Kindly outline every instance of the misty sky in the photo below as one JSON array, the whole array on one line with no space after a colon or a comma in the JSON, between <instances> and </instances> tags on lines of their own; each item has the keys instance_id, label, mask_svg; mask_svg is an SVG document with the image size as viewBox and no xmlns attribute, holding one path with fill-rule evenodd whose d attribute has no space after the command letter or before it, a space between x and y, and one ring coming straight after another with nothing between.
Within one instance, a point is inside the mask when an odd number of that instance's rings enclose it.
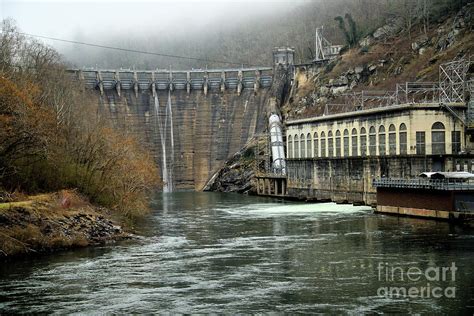
<instances>
[{"instance_id":1,"label":"misty sky","mask_svg":"<svg viewBox=\"0 0 474 316\"><path fill-rule=\"evenodd\" d=\"M218 1L178 0L165 0L161 1L143 0L134 1L130 0L104 0L100 1L84 0L77 1L5 0L0 0L0 15L2 19L13 18L21 30L27 33L70 39L93 40L95 34L119 33L130 34L151 30L162 32L192 32L198 30L204 30L208 27L217 25L221 23L230 25L240 23L247 18L251 18L256 16L273 14L288 8L294 7L296 3L304 2L306 0L276 0L222 0Z\"/></svg>"},{"instance_id":2,"label":"misty sky","mask_svg":"<svg viewBox=\"0 0 474 316\"><path fill-rule=\"evenodd\" d=\"M204 58L250 64L253 60L248 53L243 57L235 51L243 50L266 56L262 63L267 63L272 48L282 41L289 45L293 45L293 39L283 33L281 38L274 32L262 46L256 45L256 38L262 39L268 32L264 29L268 21L282 21L282 27L293 14L294 9L308 3L314 3L323 0L135 0L0 0L0 19L13 19L20 31L29 34L87 43L166 54ZM71 67L118 67L133 68L168 67L172 65L177 68L206 67L207 63L190 60L183 60L117 51L77 44L68 43L37 37L36 39L56 49Z\"/></svg>"}]
</instances>

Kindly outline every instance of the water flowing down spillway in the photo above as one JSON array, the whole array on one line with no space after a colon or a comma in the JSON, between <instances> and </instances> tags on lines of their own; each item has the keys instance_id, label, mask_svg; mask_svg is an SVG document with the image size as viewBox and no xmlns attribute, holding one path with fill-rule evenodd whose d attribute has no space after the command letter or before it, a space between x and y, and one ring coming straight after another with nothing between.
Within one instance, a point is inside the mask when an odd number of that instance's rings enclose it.
<instances>
[{"instance_id":1,"label":"water flowing down spillway","mask_svg":"<svg viewBox=\"0 0 474 316\"><path fill-rule=\"evenodd\" d=\"M174 163L175 153L174 148L175 150L174 143L174 137L173 116L172 108L171 95L171 91L168 91L167 113L167 116L169 116L170 124L170 136L171 152L170 167L168 173L169 184L169 188L171 188L171 192L173 189L173 175Z\"/></svg>"},{"instance_id":2,"label":"water flowing down spillway","mask_svg":"<svg viewBox=\"0 0 474 316\"><path fill-rule=\"evenodd\" d=\"M164 109L164 116L163 120L160 116L160 105L159 100L156 94L154 98L155 114L156 124L158 128L158 132L161 146L162 154L162 161L161 166L163 186L163 192L173 192L173 182L174 148L173 120L171 101L170 93L169 93L166 107ZM169 123L170 147L171 151L167 151L167 150L168 121ZM167 156L169 152L170 160Z\"/></svg>"}]
</instances>

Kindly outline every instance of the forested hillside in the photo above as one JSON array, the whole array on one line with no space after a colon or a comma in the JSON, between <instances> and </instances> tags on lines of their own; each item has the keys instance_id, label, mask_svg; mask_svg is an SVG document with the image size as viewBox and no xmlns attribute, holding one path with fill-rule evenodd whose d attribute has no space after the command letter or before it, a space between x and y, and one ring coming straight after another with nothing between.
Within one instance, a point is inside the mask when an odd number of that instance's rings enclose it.
<instances>
[{"instance_id":1,"label":"forested hillside","mask_svg":"<svg viewBox=\"0 0 474 316\"><path fill-rule=\"evenodd\" d=\"M64 189L76 188L96 203L119 210L128 215L136 215L148 208L148 194L158 182L158 172L151 156L136 139L113 127L111 122L98 114L96 101L90 93L73 82L65 70L64 63L56 51L35 40L27 39L8 21L3 21L0 41L0 202L8 201L12 191L29 193L48 192Z\"/></svg>"},{"instance_id":2,"label":"forested hillside","mask_svg":"<svg viewBox=\"0 0 474 316\"><path fill-rule=\"evenodd\" d=\"M269 65L271 61L271 49L276 46L286 45L296 47L296 62L304 62L312 59L314 52L314 33L316 27L324 25L325 36L335 44L353 45L358 40L373 32L381 25L394 18L401 20L408 36L416 28L428 28L445 15L458 10L471 0L317 0L305 2L297 2L285 12L274 14L250 15L246 18L235 21L224 16L219 16L205 27L195 28L182 20L183 30L172 30L168 32L156 31L152 28L144 32L117 32L113 30L99 30L92 37L86 36L73 39L129 49L193 57L210 61L179 59L86 47L70 44L62 49L63 54L76 67L126 68L149 69L173 67L177 69L215 67L237 67L241 64L252 65ZM213 60L232 62L230 64L220 63ZM348 36L344 29L355 36ZM272 2L268 2L269 12ZM251 10L251 8L242 8L242 10Z\"/></svg>"}]
</instances>

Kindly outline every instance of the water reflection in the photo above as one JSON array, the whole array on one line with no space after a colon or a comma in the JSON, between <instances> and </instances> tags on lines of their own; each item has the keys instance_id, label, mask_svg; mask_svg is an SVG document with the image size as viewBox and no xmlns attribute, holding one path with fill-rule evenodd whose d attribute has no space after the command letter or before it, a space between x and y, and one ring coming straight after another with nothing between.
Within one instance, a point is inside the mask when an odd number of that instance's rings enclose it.
<instances>
[{"instance_id":1,"label":"water reflection","mask_svg":"<svg viewBox=\"0 0 474 316\"><path fill-rule=\"evenodd\" d=\"M92 248L3 265L0 271L0 312L71 312L94 313L100 312L141 313L162 311L187 313L194 312L310 312L356 314L363 312L430 313L465 313L472 304L474 246L472 232L465 228L441 222L373 215L369 208L327 203L316 205L278 201L262 198L204 193L174 193L159 195L154 204L154 214L137 225L146 239L123 243L113 247ZM459 277L453 283L459 291L455 299L417 298L385 298L377 295L377 290L384 286L393 286L377 276L380 262L424 269L431 266L446 266L454 261L459 268ZM407 284L411 286L423 286L424 280ZM446 285L441 282L432 282L432 285Z\"/></svg>"}]
</instances>

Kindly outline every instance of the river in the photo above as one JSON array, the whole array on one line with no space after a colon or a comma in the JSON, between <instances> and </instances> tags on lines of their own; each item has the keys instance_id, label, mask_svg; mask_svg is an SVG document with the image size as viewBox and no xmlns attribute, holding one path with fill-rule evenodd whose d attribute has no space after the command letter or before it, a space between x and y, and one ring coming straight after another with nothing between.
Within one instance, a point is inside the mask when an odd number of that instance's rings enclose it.
<instances>
[{"instance_id":1,"label":"river","mask_svg":"<svg viewBox=\"0 0 474 316\"><path fill-rule=\"evenodd\" d=\"M176 313L263 313L270 312L293 313L329 313L333 314L390 313L453 314L472 313L474 304L474 237L472 229L436 221L375 215L370 208L329 203L309 204L230 194L186 192L157 195L152 214L139 223L141 239L121 242L117 244L56 253L39 257L3 263L0 269L0 313L133 313L165 312Z\"/></svg>"}]
</instances>

